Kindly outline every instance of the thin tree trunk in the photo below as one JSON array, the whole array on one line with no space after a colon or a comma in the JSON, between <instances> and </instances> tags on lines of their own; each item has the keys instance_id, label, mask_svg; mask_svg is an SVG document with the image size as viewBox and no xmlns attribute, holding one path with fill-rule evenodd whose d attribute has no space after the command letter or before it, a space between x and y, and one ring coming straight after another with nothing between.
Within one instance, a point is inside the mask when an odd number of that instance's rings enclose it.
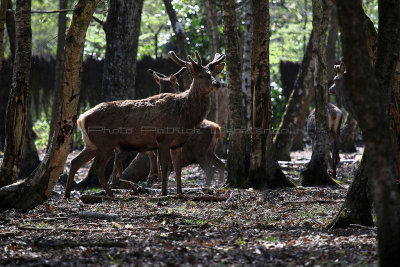
<instances>
[{"instance_id":1,"label":"thin tree trunk","mask_svg":"<svg viewBox=\"0 0 400 267\"><path fill-rule=\"evenodd\" d=\"M48 199L64 167L69 151L73 135L77 117L77 109L79 97L84 42L86 32L96 6L100 0L80 0L75 6L71 24L67 34L65 50L64 76L59 111L60 119L44 159L34 173L22 182L13 184L9 186L0 189L0 211L13 208L21 210L28 210Z\"/></svg>"},{"instance_id":2,"label":"thin tree trunk","mask_svg":"<svg viewBox=\"0 0 400 267\"><path fill-rule=\"evenodd\" d=\"M33 124L32 122L32 118L30 110L30 101L28 101L28 110L26 128L25 139L24 144L22 161L20 170L19 174L19 178L22 179L26 177L34 171L40 163L38 153L35 145L35 141L37 137L36 133L32 129Z\"/></svg>"},{"instance_id":3,"label":"thin tree trunk","mask_svg":"<svg viewBox=\"0 0 400 267\"><path fill-rule=\"evenodd\" d=\"M55 71L54 90L53 103L51 117L50 129L49 133L48 144L50 143L54 131L55 125L58 121L58 110L60 94L60 89L62 85L63 80L63 76L64 55L65 39L66 33L67 21L66 12L60 12L58 16L58 28L57 45L56 62ZM59 10L67 9L68 5L68 0L59 0Z\"/></svg>"},{"instance_id":4,"label":"thin tree trunk","mask_svg":"<svg viewBox=\"0 0 400 267\"><path fill-rule=\"evenodd\" d=\"M11 54L11 58L14 59L15 58L16 48L16 26L14 14L13 12L7 12L6 17L7 34L9 38L10 50ZM7 5L7 9L12 9L13 7L11 0L8 0Z\"/></svg>"},{"instance_id":5,"label":"thin tree trunk","mask_svg":"<svg viewBox=\"0 0 400 267\"><path fill-rule=\"evenodd\" d=\"M326 33L322 26L324 20L323 16L329 13L326 9L328 9L328 6L323 7L323 1L319 0L312 0L313 12L313 27L315 35L314 40L314 50L316 54L317 65L316 70L316 76L315 97L316 101L315 114L316 127L315 134L315 140L313 146L312 156L310 162L306 165L306 169L300 173L301 182L303 186L328 185L337 185L327 173L327 164L330 158L330 147L328 131L328 121L327 108L328 90L326 74L326 58L325 54L326 50ZM326 11L322 11L324 7Z\"/></svg>"},{"instance_id":6,"label":"thin tree trunk","mask_svg":"<svg viewBox=\"0 0 400 267\"><path fill-rule=\"evenodd\" d=\"M187 46L186 37L185 31L182 24L179 21L177 17L176 12L172 5L171 0L163 0L168 15L176 38L178 50L177 54L179 58L186 59L188 54L188 50ZM191 83L191 78L190 78L188 73L186 72L184 73L183 74L183 86L184 90L188 89Z\"/></svg>"},{"instance_id":7,"label":"thin tree trunk","mask_svg":"<svg viewBox=\"0 0 400 267\"><path fill-rule=\"evenodd\" d=\"M207 25L207 33L209 37L209 52L210 60L212 60L213 56L217 53L219 48L218 31L217 12L216 5L214 0L204 0L204 7L206 15ZM210 108L207 118L208 120L216 122L218 121L218 111L219 105L218 98L219 90L210 96L211 101ZM219 80L219 76L215 77Z\"/></svg>"},{"instance_id":8,"label":"thin tree trunk","mask_svg":"<svg viewBox=\"0 0 400 267\"><path fill-rule=\"evenodd\" d=\"M235 1L231 0L222 0L224 32L224 39L226 54L228 94L229 94L228 113L230 117L229 150L227 161L228 176L227 181L231 186L236 187L242 186L247 174L249 158L246 137L245 133L243 131L245 128L242 103L241 78L241 73L240 58L239 41L236 23L236 18Z\"/></svg>"},{"instance_id":9,"label":"thin tree trunk","mask_svg":"<svg viewBox=\"0 0 400 267\"><path fill-rule=\"evenodd\" d=\"M6 15L7 7L7 0L1 0L0 5L0 71L1 73L2 66L2 62L4 58L4 35Z\"/></svg>"},{"instance_id":10,"label":"thin tree trunk","mask_svg":"<svg viewBox=\"0 0 400 267\"><path fill-rule=\"evenodd\" d=\"M247 184L249 186L260 189L267 188L275 188L288 186L293 187L293 183L288 180L280 168L272 151L272 134L271 111L271 95L269 65L269 8L268 1L252 0L253 14L253 26L251 56L251 89L252 93L251 110L251 153L249 174Z\"/></svg>"},{"instance_id":11,"label":"thin tree trunk","mask_svg":"<svg viewBox=\"0 0 400 267\"><path fill-rule=\"evenodd\" d=\"M31 20L30 14L31 6L30 1L23 1L21 0L16 2L16 33L17 39L15 63L13 71L13 81L8 103L6 117L6 136L4 157L0 172L0 187L13 183L17 181L22 159L25 136L27 115L27 106L29 94L29 87L32 45Z\"/></svg>"},{"instance_id":12,"label":"thin tree trunk","mask_svg":"<svg viewBox=\"0 0 400 267\"><path fill-rule=\"evenodd\" d=\"M390 266L397 262L400 254L400 195L394 178L394 165L392 136L390 125L388 100L393 84L393 77L399 54L400 40L399 32L400 28L400 2L395 0L387 1L379 1L379 23L378 48L375 69L375 74L368 58L368 48L366 44L367 39L363 31L364 25L362 18L362 1L352 1L338 0L339 23L341 24L344 59L349 70L348 81L350 85L353 104L359 121L359 125L362 130L365 146L365 152L368 157L367 169L372 187L377 218L378 238L379 266Z\"/></svg>"},{"instance_id":13,"label":"thin tree trunk","mask_svg":"<svg viewBox=\"0 0 400 267\"><path fill-rule=\"evenodd\" d=\"M308 110L309 102L307 106L308 99L310 102L314 93L310 85L313 85L313 76L315 61L312 51L312 45L314 33L312 31L309 40L298 75L294 85L294 88L291 94L280 124L273 140L274 146L278 160L283 160L290 161L290 149L292 145L293 139L301 125L301 131L303 134L304 120L302 123L297 121L297 117L300 112L306 108Z\"/></svg>"},{"instance_id":14,"label":"thin tree trunk","mask_svg":"<svg viewBox=\"0 0 400 267\"><path fill-rule=\"evenodd\" d=\"M253 22L252 0L245 0L245 5L244 28L244 33L243 60L242 83L243 102L244 112L244 117L247 129L249 129L251 125L250 117L251 115L251 107L250 107L252 91L251 84L252 76L251 78L252 65L251 61L252 51Z\"/></svg>"}]
</instances>

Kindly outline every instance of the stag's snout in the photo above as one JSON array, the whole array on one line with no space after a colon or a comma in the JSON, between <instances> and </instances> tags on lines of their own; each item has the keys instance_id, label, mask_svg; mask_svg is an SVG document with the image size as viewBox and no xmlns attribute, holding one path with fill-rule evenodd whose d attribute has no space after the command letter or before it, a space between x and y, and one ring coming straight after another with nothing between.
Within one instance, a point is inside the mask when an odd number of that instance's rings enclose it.
<instances>
[{"instance_id":1,"label":"stag's snout","mask_svg":"<svg viewBox=\"0 0 400 267\"><path fill-rule=\"evenodd\" d=\"M218 81L213 81L212 85L214 86L212 87L219 89L220 87L220 82Z\"/></svg>"},{"instance_id":2,"label":"stag's snout","mask_svg":"<svg viewBox=\"0 0 400 267\"><path fill-rule=\"evenodd\" d=\"M331 87L330 86L328 90L329 94L335 95L336 93L336 87L335 82Z\"/></svg>"}]
</instances>

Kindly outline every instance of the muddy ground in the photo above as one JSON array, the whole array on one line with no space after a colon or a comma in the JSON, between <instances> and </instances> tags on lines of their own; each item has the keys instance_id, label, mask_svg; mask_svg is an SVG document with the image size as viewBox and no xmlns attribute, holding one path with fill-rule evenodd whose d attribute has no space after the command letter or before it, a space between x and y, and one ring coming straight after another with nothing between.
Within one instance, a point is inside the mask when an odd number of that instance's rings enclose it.
<instances>
[{"instance_id":1,"label":"muddy ground","mask_svg":"<svg viewBox=\"0 0 400 267\"><path fill-rule=\"evenodd\" d=\"M92 204L83 204L79 197L92 192L73 192L71 199L67 200L62 197L64 187L57 185L50 200L25 214L12 210L0 214L0 265L51 266L106 265L161 266L326 266L368 266L377 264L376 228L354 225L346 229L327 230L325 226L338 211L343 201L354 170L361 155L360 151L352 154L341 154L342 164L338 172L338 179L343 185L335 188L299 187L291 189L258 191L251 189L215 188L208 192L201 189L206 176L196 164L185 169L183 178L185 197L177 198L174 193L174 180L170 176L168 197L159 197L159 185L155 185L148 194L134 195L128 190L116 190L119 199ZM292 153L293 162L279 162L286 174L296 182L298 173L310 157L310 151ZM83 177L88 168L80 170L78 179Z\"/></svg>"}]
</instances>

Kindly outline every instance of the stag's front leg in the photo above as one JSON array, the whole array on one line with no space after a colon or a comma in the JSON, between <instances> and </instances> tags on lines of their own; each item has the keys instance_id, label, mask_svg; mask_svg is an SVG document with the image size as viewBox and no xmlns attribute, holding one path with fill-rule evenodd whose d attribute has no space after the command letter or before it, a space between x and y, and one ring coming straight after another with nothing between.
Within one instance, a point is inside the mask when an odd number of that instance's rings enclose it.
<instances>
[{"instance_id":1,"label":"stag's front leg","mask_svg":"<svg viewBox=\"0 0 400 267\"><path fill-rule=\"evenodd\" d=\"M170 143L168 142L164 142L158 145L158 154L161 171L162 188L161 193L162 196L166 196L168 193L167 189L168 179L168 167L170 160L171 162L170 151Z\"/></svg>"},{"instance_id":2,"label":"stag's front leg","mask_svg":"<svg viewBox=\"0 0 400 267\"><path fill-rule=\"evenodd\" d=\"M170 149L170 154L172 159L173 167L175 171L176 175L176 183L177 189L176 187L177 193L178 194L182 194L181 174L182 172L182 157L181 159L182 153L182 148L177 148L179 149L171 150Z\"/></svg>"}]
</instances>

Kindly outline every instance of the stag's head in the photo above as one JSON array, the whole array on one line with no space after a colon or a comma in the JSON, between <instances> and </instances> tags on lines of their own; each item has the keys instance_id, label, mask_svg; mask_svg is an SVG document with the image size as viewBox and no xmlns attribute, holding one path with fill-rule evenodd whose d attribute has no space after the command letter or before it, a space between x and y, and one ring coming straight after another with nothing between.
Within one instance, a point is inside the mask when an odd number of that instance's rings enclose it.
<instances>
[{"instance_id":1,"label":"stag's head","mask_svg":"<svg viewBox=\"0 0 400 267\"><path fill-rule=\"evenodd\" d=\"M146 71L152 74L154 79L159 86L160 90L159 89L159 93L172 93L176 94L179 93L179 85L177 81L177 77L183 73L186 69L187 68L181 68L178 72L169 76L167 76L161 73L155 71L151 69L149 69Z\"/></svg>"},{"instance_id":2,"label":"stag's head","mask_svg":"<svg viewBox=\"0 0 400 267\"><path fill-rule=\"evenodd\" d=\"M193 60L189 55L188 57L188 61L185 61L177 57L173 51L170 51L169 54L170 58L176 63L182 67L186 67L193 78L193 84L199 88L201 92L205 94L209 94L219 89L220 85L220 82L216 80L214 76L218 74L222 71L224 67L224 63L225 55L221 55L217 53L212 61L205 66L202 65L202 61L197 51L195 53L196 58L197 62Z\"/></svg>"},{"instance_id":3,"label":"stag's head","mask_svg":"<svg viewBox=\"0 0 400 267\"><path fill-rule=\"evenodd\" d=\"M335 65L334 68L336 72L336 76L334 77L332 86L329 89L329 93L332 94L336 94L344 88L345 79L346 69L344 62L341 62L340 65Z\"/></svg>"}]
</instances>

